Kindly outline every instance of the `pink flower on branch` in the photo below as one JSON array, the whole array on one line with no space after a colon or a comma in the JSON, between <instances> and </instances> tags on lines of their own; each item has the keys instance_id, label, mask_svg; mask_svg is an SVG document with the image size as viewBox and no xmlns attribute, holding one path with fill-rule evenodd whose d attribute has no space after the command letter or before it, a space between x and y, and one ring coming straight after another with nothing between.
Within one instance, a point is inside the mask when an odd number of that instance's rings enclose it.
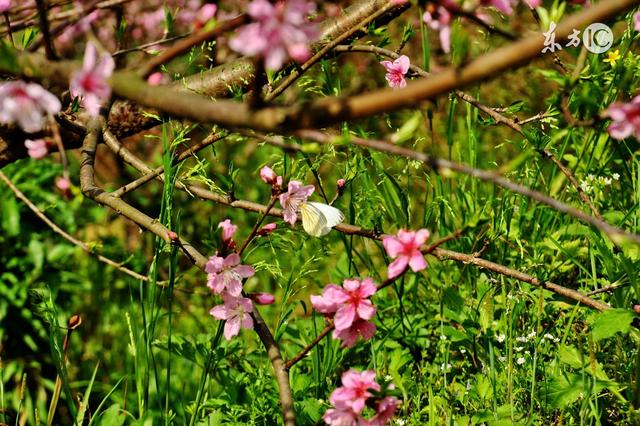
<instances>
[{"instance_id":1,"label":"pink flower on branch","mask_svg":"<svg viewBox=\"0 0 640 426\"><path fill-rule=\"evenodd\" d=\"M256 304L261 305L269 305L274 303L275 302L275 298L273 294L262 292L258 292L260 293L251 293L249 296Z\"/></svg>"},{"instance_id":2,"label":"pink flower on branch","mask_svg":"<svg viewBox=\"0 0 640 426\"><path fill-rule=\"evenodd\" d=\"M347 425L354 426L358 425L367 426L384 426L391 420L397 408L398 401L395 397L387 396L381 399L377 394L381 392L381 387L375 380L375 372L371 370L361 372L351 369L342 375L342 386L335 389L330 397L330 401L333 406L324 414L323 419L328 425L343 426ZM371 419L364 418L362 414L365 406L375 407L376 413ZM393 388L392 384L388 389Z\"/></svg>"},{"instance_id":3,"label":"pink flower on branch","mask_svg":"<svg viewBox=\"0 0 640 426\"><path fill-rule=\"evenodd\" d=\"M384 236L382 242L387 253L390 257L396 259L388 266L388 278L392 279L400 275L406 269L407 265L415 272L425 269L427 267L427 263L423 255L420 250L421 245L425 243L430 234L425 228L418 231L410 231L400 230L396 236Z\"/></svg>"},{"instance_id":4,"label":"pink flower on branch","mask_svg":"<svg viewBox=\"0 0 640 426\"><path fill-rule=\"evenodd\" d=\"M635 31L640 32L640 12L636 12L633 17L634 27Z\"/></svg>"},{"instance_id":5,"label":"pink flower on branch","mask_svg":"<svg viewBox=\"0 0 640 426\"><path fill-rule=\"evenodd\" d=\"M108 78L112 75L115 65L114 61L110 54L104 54L98 60L96 46L89 42L86 47L85 52L82 70L76 72L72 75L70 83L70 92L72 96L81 98L80 104L85 108L90 115L95 116L99 115L100 107L111 97L111 88L108 82Z\"/></svg>"},{"instance_id":6,"label":"pink flower on branch","mask_svg":"<svg viewBox=\"0 0 640 426\"><path fill-rule=\"evenodd\" d=\"M449 53L451 49L451 27L452 15L446 8L440 5L435 8L429 8L423 15L423 20L428 26L430 28L439 32L439 37L442 48L445 53Z\"/></svg>"},{"instance_id":7,"label":"pink flower on branch","mask_svg":"<svg viewBox=\"0 0 640 426\"><path fill-rule=\"evenodd\" d=\"M298 210L301 204L306 201L308 197L312 195L315 189L313 185L302 186L301 182L293 180L288 183L288 191L280 195L279 199L283 209L283 216L285 221L292 225L296 224Z\"/></svg>"},{"instance_id":8,"label":"pink flower on branch","mask_svg":"<svg viewBox=\"0 0 640 426\"><path fill-rule=\"evenodd\" d=\"M304 0L285 0L273 5L266 0L253 0L249 5L247 11L254 22L239 29L236 37L230 40L229 45L232 49L242 54L249 56L259 55L265 58L265 67L272 70L280 69L288 57L301 62L310 58L311 52L309 45L319 34L316 25L308 21L308 16L315 12L315 3Z\"/></svg>"},{"instance_id":9,"label":"pink flower on branch","mask_svg":"<svg viewBox=\"0 0 640 426\"><path fill-rule=\"evenodd\" d=\"M608 126L608 132L612 138L620 140L628 137L632 135L637 139L640 140L640 94L627 103L616 103L612 104L604 111L603 115L612 119L612 123Z\"/></svg>"},{"instance_id":10,"label":"pink flower on branch","mask_svg":"<svg viewBox=\"0 0 640 426\"><path fill-rule=\"evenodd\" d=\"M390 61L383 61L379 63L386 69L387 73L385 77L390 87L397 88L401 88L406 86L406 81L404 77L408 71L410 66L410 60L406 55L402 55L397 59L392 62Z\"/></svg>"},{"instance_id":11,"label":"pink flower on branch","mask_svg":"<svg viewBox=\"0 0 640 426\"><path fill-rule=\"evenodd\" d=\"M222 228L222 239L224 243L228 245L232 242L232 238L238 228L237 226L231 223L230 219L226 219L218 224L218 228Z\"/></svg>"},{"instance_id":12,"label":"pink flower on branch","mask_svg":"<svg viewBox=\"0 0 640 426\"><path fill-rule=\"evenodd\" d=\"M343 346L350 347L357 341L358 336L362 336L366 341L374 335L376 328L370 321L375 315L376 309L369 298L376 292L377 287L369 277L363 280L353 279L345 279L342 287L330 283L325 287L321 296L311 295L311 301L313 306L317 311L333 317L335 329L332 337L343 341Z\"/></svg>"},{"instance_id":13,"label":"pink flower on branch","mask_svg":"<svg viewBox=\"0 0 640 426\"><path fill-rule=\"evenodd\" d=\"M210 257L204 269L208 274L207 286L216 294L227 294L234 297L240 296L242 292L242 280L255 275L255 269L250 266L240 264L240 257L237 253L233 253L224 258L215 255Z\"/></svg>"},{"instance_id":14,"label":"pink flower on branch","mask_svg":"<svg viewBox=\"0 0 640 426\"><path fill-rule=\"evenodd\" d=\"M224 304L215 306L210 310L210 314L219 320L225 320L224 333L225 338L229 340L238 334L241 328L248 329L253 328L253 321L251 314L253 311L253 304L249 298L239 297L234 297L227 294L222 294Z\"/></svg>"},{"instance_id":15,"label":"pink flower on branch","mask_svg":"<svg viewBox=\"0 0 640 426\"><path fill-rule=\"evenodd\" d=\"M279 188L282 186L283 180L282 176L278 176L270 167L266 166L260 169L260 178L266 183L270 185L275 188Z\"/></svg>"},{"instance_id":16,"label":"pink flower on branch","mask_svg":"<svg viewBox=\"0 0 640 426\"><path fill-rule=\"evenodd\" d=\"M0 0L0 13L2 13L7 12L10 8L11 4L11 0Z\"/></svg>"},{"instance_id":17,"label":"pink flower on branch","mask_svg":"<svg viewBox=\"0 0 640 426\"><path fill-rule=\"evenodd\" d=\"M46 116L56 114L60 111L61 103L56 97L41 86L34 83L26 83L23 81L13 81L0 84L0 122L5 124L16 123L26 132L31 133L39 131L43 128Z\"/></svg>"},{"instance_id":18,"label":"pink flower on branch","mask_svg":"<svg viewBox=\"0 0 640 426\"><path fill-rule=\"evenodd\" d=\"M270 223L261 227L259 231L258 230L258 235L263 236L267 235L271 233L277 228L277 224L275 223Z\"/></svg>"},{"instance_id":19,"label":"pink flower on branch","mask_svg":"<svg viewBox=\"0 0 640 426\"><path fill-rule=\"evenodd\" d=\"M27 152L30 157L34 159L39 159L43 158L47 155L48 151L46 140L42 139L32 140L28 139L24 142L26 149L27 147Z\"/></svg>"}]
</instances>

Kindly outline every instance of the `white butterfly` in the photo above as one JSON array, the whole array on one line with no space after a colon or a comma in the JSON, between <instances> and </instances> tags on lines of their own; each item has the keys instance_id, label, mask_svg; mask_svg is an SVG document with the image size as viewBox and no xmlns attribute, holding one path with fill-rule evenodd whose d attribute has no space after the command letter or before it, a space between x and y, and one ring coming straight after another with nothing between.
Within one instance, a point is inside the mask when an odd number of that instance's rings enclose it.
<instances>
[{"instance_id":1,"label":"white butterfly","mask_svg":"<svg viewBox=\"0 0 640 426\"><path fill-rule=\"evenodd\" d=\"M330 232L331 228L341 223L344 219L344 214L339 210L329 205L315 202L303 202L299 207L301 213L303 228L309 235L317 237L323 236Z\"/></svg>"}]
</instances>

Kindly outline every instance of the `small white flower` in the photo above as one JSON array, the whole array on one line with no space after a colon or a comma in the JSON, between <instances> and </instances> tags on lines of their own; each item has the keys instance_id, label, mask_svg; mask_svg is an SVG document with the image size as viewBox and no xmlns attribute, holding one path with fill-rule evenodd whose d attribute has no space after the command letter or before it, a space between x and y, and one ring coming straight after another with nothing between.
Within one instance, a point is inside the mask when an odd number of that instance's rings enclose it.
<instances>
[{"instance_id":1,"label":"small white flower","mask_svg":"<svg viewBox=\"0 0 640 426\"><path fill-rule=\"evenodd\" d=\"M588 174L587 179L591 181L595 180L595 176L592 174Z\"/></svg>"},{"instance_id":2,"label":"small white flower","mask_svg":"<svg viewBox=\"0 0 640 426\"><path fill-rule=\"evenodd\" d=\"M468 380L466 385L466 389L468 392L471 388L471 384L469 380Z\"/></svg>"},{"instance_id":3,"label":"small white flower","mask_svg":"<svg viewBox=\"0 0 640 426\"><path fill-rule=\"evenodd\" d=\"M518 336L517 338L516 336L516 341L522 343L526 342L528 341L527 337L523 336Z\"/></svg>"},{"instance_id":4,"label":"small white flower","mask_svg":"<svg viewBox=\"0 0 640 426\"><path fill-rule=\"evenodd\" d=\"M498 359L500 362L504 362L506 361L506 357L504 356L499 356Z\"/></svg>"},{"instance_id":5,"label":"small white flower","mask_svg":"<svg viewBox=\"0 0 640 426\"><path fill-rule=\"evenodd\" d=\"M530 351L528 350L527 349L524 353L527 355L530 355Z\"/></svg>"},{"instance_id":6,"label":"small white flower","mask_svg":"<svg viewBox=\"0 0 640 426\"><path fill-rule=\"evenodd\" d=\"M534 331L530 332L527 336L527 339L530 340L536 337L537 333Z\"/></svg>"},{"instance_id":7,"label":"small white flower","mask_svg":"<svg viewBox=\"0 0 640 426\"><path fill-rule=\"evenodd\" d=\"M606 185L611 185L612 183L612 179L607 177L603 179L603 183Z\"/></svg>"},{"instance_id":8,"label":"small white flower","mask_svg":"<svg viewBox=\"0 0 640 426\"><path fill-rule=\"evenodd\" d=\"M560 342L560 338L557 338L553 339L554 343L556 343Z\"/></svg>"},{"instance_id":9,"label":"small white flower","mask_svg":"<svg viewBox=\"0 0 640 426\"><path fill-rule=\"evenodd\" d=\"M552 334L548 333L546 333L543 337L549 340L554 340L554 336Z\"/></svg>"},{"instance_id":10,"label":"small white flower","mask_svg":"<svg viewBox=\"0 0 640 426\"><path fill-rule=\"evenodd\" d=\"M440 335L440 340L444 341L448 339L447 338L445 335Z\"/></svg>"},{"instance_id":11,"label":"small white flower","mask_svg":"<svg viewBox=\"0 0 640 426\"><path fill-rule=\"evenodd\" d=\"M521 352L524 348L521 346L517 346L513 348L515 349L514 350L517 352Z\"/></svg>"},{"instance_id":12,"label":"small white flower","mask_svg":"<svg viewBox=\"0 0 640 426\"><path fill-rule=\"evenodd\" d=\"M461 348L460 351L463 355L464 354L466 353L466 349L465 348Z\"/></svg>"},{"instance_id":13,"label":"small white flower","mask_svg":"<svg viewBox=\"0 0 640 426\"><path fill-rule=\"evenodd\" d=\"M524 364L526 361L527 360L523 357L519 357L516 361L517 364L520 365Z\"/></svg>"},{"instance_id":14,"label":"small white flower","mask_svg":"<svg viewBox=\"0 0 640 426\"><path fill-rule=\"evenodd\" d=\"M396 425L400 426L404 426L406 424L406 420L402 419L396 419L395 422Z\"/></svg>"},{"instance_id":15,"label":"small white flower","mask_svg":"<svg viewBox=\"0 0 640 426\"><path fill-rule=\"evenodd\" d=\"M449 371L451 368L453 366L449 363L446 364L446 367L444 363L442 363L441 366L441 370L444 371Z\"/></svg>"},{"instance_id":16,"label":"small white flower","mask_svg":"<svg viewBox=\"0 0 640 426\"><path fill-rule=\"evenodd\" d=\"M618 181L620 177L621 176L617 173L614 173L612 176L614 180Z\"/></svg>"},{"instance_id":17,"label":"small white flower","mask_svg":"<svg viewBox=\"0 0 640 426\"><path fill-rule=\"evenodd\" d=\"M392 381L393 379L394 378L390 375L388 374L384 376L384 380L388 382Z\"/></svg>"},{"instance_id":18,"label":"small white flower","mask_svg":"<svg viewBox=\"0 0 640 426\"><path fill-rule=\"evenodd\" d=\"M497 336L497 341L500 343L504 342L506 338L505 334L501 334Z\"/></svg>"}]
</instances>

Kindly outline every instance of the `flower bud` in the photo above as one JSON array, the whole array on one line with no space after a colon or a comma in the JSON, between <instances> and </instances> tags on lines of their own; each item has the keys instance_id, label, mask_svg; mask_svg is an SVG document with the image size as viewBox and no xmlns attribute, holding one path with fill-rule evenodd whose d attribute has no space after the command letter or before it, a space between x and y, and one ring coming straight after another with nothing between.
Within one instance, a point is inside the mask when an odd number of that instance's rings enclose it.
<instances>
[{"instance_id":1,"label":"flower bud","mask_svg":"<svg viewBox=\"0 0 640 426\"><path fill-rule=\"evenodd\" d=\"M262 236L267 235L271 233L275 230L277 226L276 223L270 223L265 225L258 231L258 235Z\"/></svg>"},{"instance_id":2,"label":"flower bud","mask_svg":"<svg viewBox=\"0 0 640 426\"><path fill-rule=\"evenodd\" d=\"M258 292L260 293L254 293L250 294L250 297L256 304L261 305L269 305L274 303L275 299L274 295L273 295L269 293L262 292Z\"/></svg>"}]
</instances>

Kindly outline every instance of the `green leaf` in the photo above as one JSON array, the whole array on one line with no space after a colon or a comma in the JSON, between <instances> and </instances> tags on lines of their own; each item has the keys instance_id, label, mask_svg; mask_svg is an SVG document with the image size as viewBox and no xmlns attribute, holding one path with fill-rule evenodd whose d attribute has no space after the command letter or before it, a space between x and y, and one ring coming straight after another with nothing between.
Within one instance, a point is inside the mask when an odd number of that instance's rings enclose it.
<instances>
[{"instance_id":1,"label":"green leaf","mask_svg":"<svg viewBox=\"0 0 640 426\"><path fill-rule=\"evenodd\" d=\"M628 332L630 328L631 322L636 316L635 311L624 309L610 309L596 315L596 318L592 325L592 335L594 340L597 341L611 337L620 331L623 334Z\"/></svg>"}]
</instances>

